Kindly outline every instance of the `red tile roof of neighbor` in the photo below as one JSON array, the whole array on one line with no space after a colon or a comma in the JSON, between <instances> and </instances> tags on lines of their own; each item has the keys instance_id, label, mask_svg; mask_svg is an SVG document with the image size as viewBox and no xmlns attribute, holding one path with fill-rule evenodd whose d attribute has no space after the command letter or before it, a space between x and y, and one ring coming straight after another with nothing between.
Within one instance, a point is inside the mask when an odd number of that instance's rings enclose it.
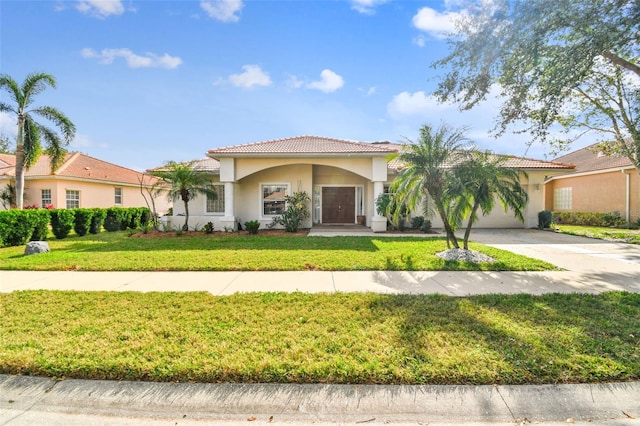
<instances>
[{"instance_id":1,"label":"red tile roof of neighbor","mask_svg":"<svg viewBox=\"0 0 640 426\"><path fill-rule=\"evenodd\" d=\"M145 184L153 184L157 179L143 174L134 170L103 161L78 152L71 152L66 155L64 161L52 174L50 158L47 154L41 156L38 160L25 174L26 178L53 176L108 182L139 185L143 175ZM15 176L15 167L12 166L8 168L0 169L6 175ZM15 165L15 156L9 156L13 158L13 162Z\"/></svg>"},{"instance_id":2,"label":"red tile roof of neighbor","mask_svg":"<svg viewBox=\"0 0 640 426\"><path fill-rule=\"evenodd\" d=\"M579 173L601 170L619 168L633 167L632 161L627 157L620 155L616 155L608 156L604 155L598 147L600 144L597 143L567 154L554 160L566 163L574 164L575 168L574 172Z\"/></svg>"},{"instance_id":3,"label":"red tile roof of neighbor","mask_svg":"<svg viewBox=\"0 0 640 426\"><path fill-rule=\"evenodd\" d=\"M331 138L312 136L301 136L226 147L208 150L208 154L214 157L218 156L237 155L303 155L326 154L330 155L351 154L389 154L395 152L395 149L387 147L381 144L361 142Z\"/></svg>"}]
</instances>

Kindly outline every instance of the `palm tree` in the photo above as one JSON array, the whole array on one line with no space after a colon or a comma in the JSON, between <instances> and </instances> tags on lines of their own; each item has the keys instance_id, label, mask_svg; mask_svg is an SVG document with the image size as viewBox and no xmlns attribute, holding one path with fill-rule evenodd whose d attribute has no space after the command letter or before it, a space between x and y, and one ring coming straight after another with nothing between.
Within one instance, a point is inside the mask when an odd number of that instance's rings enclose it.
<instances>
[{"instance_id":1,"label":"palm tree","mask_svg":"<svg viewBox=\"0 0 640 426\"><path fill-rule=\"evenodd\" d=\"M455 166L453 171L455 178L452 185L448 189L452 197L459 197L453 208L453 215L457 217L468 217L463 243L464 249L468 249L468 242L472 227L478 218L478 210L484 215L489 214L493 209L497 200L501 203L506 212L508 208L512 209L516 217L524 222L523 210L528 202L528 195L520 183L520 174L517 170L503 166L507 158L485 152L473 151L467 160Z\"/></svg>"},{"instance_id":2,"label":"palm tree","mask_svg":"<svg viewBox=\"0 0 640 426\"><path fill-rule=\"evenodd\" d=\"M11 105L0 101L0 112L14 113L17 117L18 131L16 141L16 176L15 187L17 208L22 210L24 198L24 172L30 168L38 159L42 152L41 137L46 142L46 152L51 158L51 165L52 171L58 167L64 158L66 151L65 147L75 136L75 126L63 113L51 106L32 106L36 96L45 90L49 86L55 89L56 83L54 77L44 73L34 73L27 75L21 86L12 78L6 74L0 75L0 88L7 91L15 104ZM52 129L34 120L34 115L40 116L54 124L62 132L62 138Z\"/></svg>"},{"instance_id":3,"label":"palm tree","mask_svg":"<svg viewBox=\"0 0 640 426\"><path fill-rule=\"evenodd\" d=\"M441 125L439 129L434 129L429 125L424 125L420 130L420 138L418 143L412 143L397 155L404 166L399 175L394 181L390 189L396 198L396 205L407 207L409 211L418 211L429 199L433 204L433 208L442 220L447 238L447 244L451 243L455 249L459 247L455 232L456 228L462 223L462 213L451 208L455 194L448 190L454 177L452 164L464 161L468 151L464 149L470 143L463 135L464 130L455 130L446 125ZM400 213L396 208L396 215Z\"/></svg>"},{"instance_id":4,"label":"palm tree","mask_svg":"<svg viewBox=\"0 0 640 426\"><path fill-rule=\"evenodd\" d=\"M218 197L212 185L212 176L208 173L200 170L196 170L191 163L183 163L169 162L163 167L150 173L166 182L171 186L167 194L168 198L172 201L183 200L185 209L185 222L181 230L188 231L189 210L188 205L189 201L200 194L212 197Z\"/></svg>"}]
</instances>

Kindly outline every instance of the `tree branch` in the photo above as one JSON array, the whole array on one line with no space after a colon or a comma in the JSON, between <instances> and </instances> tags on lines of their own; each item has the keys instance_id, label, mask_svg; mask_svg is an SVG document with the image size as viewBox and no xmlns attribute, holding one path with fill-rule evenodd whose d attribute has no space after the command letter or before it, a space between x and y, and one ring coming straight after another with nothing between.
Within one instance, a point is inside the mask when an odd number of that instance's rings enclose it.
<instances>
[{"instance_id":1,"label":"tree branch","mask_svg":"<svg viewBox=\"0 0 640 426\"><path fill-rule=\"evenodd\" d=\"M602 52L602 56L612 62L612 63L622 67L633 72L639 76L640 76L640 66L637 65L618 56L611 52Z\"/></svg>"}]
</instances>

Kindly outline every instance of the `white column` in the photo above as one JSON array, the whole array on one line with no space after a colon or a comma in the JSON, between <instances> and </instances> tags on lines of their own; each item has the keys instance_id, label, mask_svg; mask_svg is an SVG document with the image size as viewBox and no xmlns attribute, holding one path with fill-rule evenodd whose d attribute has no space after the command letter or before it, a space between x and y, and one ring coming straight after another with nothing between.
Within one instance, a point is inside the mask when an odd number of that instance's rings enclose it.
<instances>
[{"instance_id":1,"label":"white column","mask_svg":"<svg viewBox=\"0 0 640 426\"><path fill-rule=\"evenodd\" d=\"M374 188L373 195L373 201L372 199L374 215L371 221L371 228L373 232L382 232L386 231L387 227L387 221L386 217L378 214L376 207L376 201L379 196L383 194L384 190L384 182L380 181L373 181Z\"/></svg>"},{"instance_id":2,"label":"white column","mask_svg":"<svg viewBox=\"0 0 640 426\"><path fill-rule=\"evenodd\" d=\"M234 182L224 182L225 198L225 217L235 217L234 208Z\"/></svg>"}]
</instances>

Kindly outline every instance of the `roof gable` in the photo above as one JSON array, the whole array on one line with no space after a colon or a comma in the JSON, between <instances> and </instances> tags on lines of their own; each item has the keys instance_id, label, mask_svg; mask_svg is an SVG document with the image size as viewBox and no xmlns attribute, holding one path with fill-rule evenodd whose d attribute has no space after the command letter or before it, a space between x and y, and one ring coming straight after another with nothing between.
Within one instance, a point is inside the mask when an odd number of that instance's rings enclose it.
<instances>
[{"instance_id":1,"label":"roof gable","mask_svg":"<svg viewBox=\"0 0 640 426\"><path fill-rule=\"evenodd\" d=\"M397 151L381 144L360 142L331 138L312 136L299 136L296 137L232 146L214 149L208 151L209 157L244 156L310 156L321 155L372 154L390 154Z\"/></svg>"},{"instance_id":2,"label":"roof gable","mask_svg":"<svg viewBox=\"0 0 640 426\"><path fill-rule=\"evenodd\" d=\"M620 155L607 156L602 154L598 146L601 144L597 143L578 150L576 150L554 160L575 165L575 172L579 173L626 167L633 167L632 161L627 157Z\"/></svg>"}]
</instances>

